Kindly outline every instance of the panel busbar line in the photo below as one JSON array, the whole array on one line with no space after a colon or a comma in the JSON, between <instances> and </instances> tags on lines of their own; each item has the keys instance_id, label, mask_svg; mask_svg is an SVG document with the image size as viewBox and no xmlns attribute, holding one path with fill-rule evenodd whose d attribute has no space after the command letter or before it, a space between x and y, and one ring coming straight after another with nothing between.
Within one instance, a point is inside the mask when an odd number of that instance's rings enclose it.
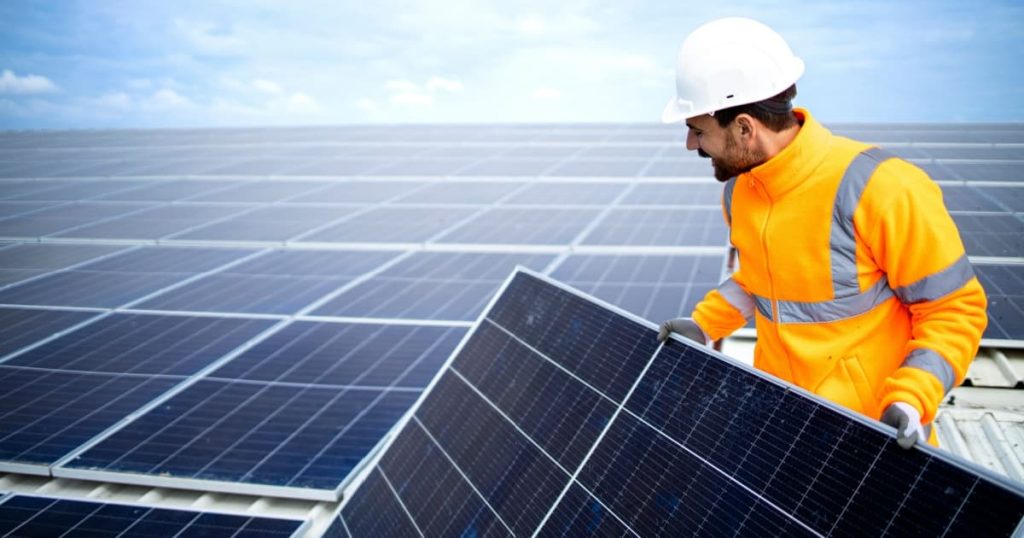
<instances>
[{"instance_id":1,"label":"panel busbar line","mask_svg":"<svg viewBox=\"0 0 1024 538\"><path fill-rule=\"evenodd\" d=\"M647 536L711 535L872 536L915 534L1009 536L1019 531L1024 513L1024 487L924 444L907 451L897 447L893 430L709 350L675 338L658 347L653 325L536 274L520 268L417 405L398 435L340 509L331 533L346 536L372 536L386 528L392 535L559 536L620 535Z\"/></svg>"}]
</instances>

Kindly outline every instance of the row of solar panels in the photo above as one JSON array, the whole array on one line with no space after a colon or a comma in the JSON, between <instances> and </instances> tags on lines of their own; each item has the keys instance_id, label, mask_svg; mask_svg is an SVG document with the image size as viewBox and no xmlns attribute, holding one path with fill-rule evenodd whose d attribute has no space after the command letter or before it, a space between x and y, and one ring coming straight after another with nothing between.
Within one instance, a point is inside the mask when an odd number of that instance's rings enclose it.
<instances>
[{"instance_id":1,"label":"row of solar panels","mask_svg":"<svg viewBox=\"0 0 1024 538\"><path fill-rule=\"evenodd\" d=\"M270 175L305 176L376 176L399 177L429 176L480 177L619 177L623 178L644 177L707 177L708 162L695 159L650 159L642 160L563 158L504 158L458 159L426 158L404 159L402 154L376 158L289 158L217 157L186 159L156 159L144 156L126 156L116 160L87 160L76 158L57 160L45 157L37 161L0 160L0 178L33 178L139 176L174 176L187 175L220 176L244 175L262 177ZM939 181L1021 182L1024 177L1024 164L1019 160L910 159Z\"/></svg>"},{"instance_id":2,"label":"row of solar panels","mask_svg":"<svg viewBox=\"0 0 1024 538\"><path fill-rule=\"evenodd\" d=\"M309 524L304 521L152 507L146 506L23 495L8 495L0 497L0 537L8 538L23 537L85 537L128 538L180 537L286 538L302 536Z\"/></svg>"}]
</instances>

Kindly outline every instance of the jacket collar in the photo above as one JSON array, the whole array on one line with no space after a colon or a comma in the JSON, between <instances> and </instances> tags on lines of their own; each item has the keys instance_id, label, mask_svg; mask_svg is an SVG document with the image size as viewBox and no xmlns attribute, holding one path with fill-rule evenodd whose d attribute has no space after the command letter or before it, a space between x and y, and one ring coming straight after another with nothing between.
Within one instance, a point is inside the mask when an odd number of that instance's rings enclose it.
<instances>
[{"instance_id":1,"label":"jacket collar","mask_svg":"<svg viewBox=\"0 0 1024 538\"><path fill-rule=\"evenodd\" d=\"M793 141L772 158L748 172L740 175L737 181L749 181L759 183L771 199L778 199L804 182L820 164L827 154L831 139L831 132L819 123L814 118L806 109L795 108L794 112L802 122L802 126Z\"/></svg>"}]
</instances>

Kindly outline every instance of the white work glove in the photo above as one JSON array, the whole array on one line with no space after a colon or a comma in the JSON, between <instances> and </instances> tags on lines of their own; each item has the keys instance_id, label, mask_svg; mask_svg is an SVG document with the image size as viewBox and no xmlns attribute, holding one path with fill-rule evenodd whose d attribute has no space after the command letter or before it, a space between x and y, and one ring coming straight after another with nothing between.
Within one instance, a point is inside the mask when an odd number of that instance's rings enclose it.
<instances>
[{"instance_id":1,"label":"white work glove","mask_svg":"<svg viewBox=\"0 0 1024 538\"><path fill-rule=\"evenodd\" d=\"M908 450L919 440L926 442L930 431L930 426L926 428L922 426L920 414L916 408L909 404L902 402L894 402L886 409L880 421L897 429L897 441L900 447Z\"/></svg>"},{"instance_id":2,"label":"white work glove","mask_svg":"<svg viewBox=\"0 0 1024 538\"><path fill-rule=\"evenodd\" d=\"M693 341L703 345L709 344L710 340L704 331L690 318L677 318L666 321L661 324L657 338L659 342L663 342L668 338L669 334L674 332Z\"/></svg>"}]
</instances>

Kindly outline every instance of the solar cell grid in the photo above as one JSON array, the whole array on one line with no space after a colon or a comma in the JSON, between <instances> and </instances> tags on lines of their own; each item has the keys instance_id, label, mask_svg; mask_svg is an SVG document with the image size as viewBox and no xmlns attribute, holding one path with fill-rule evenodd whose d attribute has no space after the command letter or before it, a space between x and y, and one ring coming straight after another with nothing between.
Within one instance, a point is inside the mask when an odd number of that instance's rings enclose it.
<instances>
[{"instance_id":1,"label":"solar cell grid","mask_svg":"<svg viewBox=\"0 0 1024 538\"><path fill-rule=\"evenodd\" d=\"M126 376L101 373L73 373L4 366L0 365L0 383L7 388L0 397L0 468L9 469L11 463L44 465L53 463L93 437L124 418L183 379L179 377Z\"/></svg>"},{"instance_id":2,"label":"solar cell grid","mask_svg":"<svg viewBox=\"0 0 1024 538\"><path fill-rule=\"evenodd\" d=\"M942 164L960 179L970 181L1024 182L1024 162L1019 161L1013 162L966 162L944 161Z\"/></svg>"},{"instance_id":3,"label":"solar cell grid","mask_svg":"<svg viewBox=\"0 0 1024 538\"><path fill-rule=\"evenodd\" d=\"M201 380L65 464L70 469L136 474L140 483L173 482L177 479L198 479L229 483L221 489L240 490L233 482L296 489L287 495L331 501L336 498L336 491L355 466L359 464L418 396L417 392L345 389L213 380ZM131 477L119 476L117 480L133 481Z\"/></svg>"},{"instance_id":4,"label":"solar cell grid","mask_svg":"<svg viewBox=\"0 0 1024 538\"><path fill-rule=\"evenodd\" d=\"M446 182L433 184L397 199L396 203L453 203L476 204L491 204L522 186L522 184L510 182Z\"/></svg>"},{"instance_id":5,"label":"solar cell grid","mask_svg":"<svg viewBox=\"0 0 1024 538\"><path fill-rule=\"evenodd\" d=\"M56 202L0 202L0 219L4 219L15 216L33 212L56 205ZM0 186L1 192L4 186Z\"/></svg>"},{"instance_id":6,"label":"solar cell grid","mask_svg":"<svg viewBox=\"0 0 1024 538\"><path fill-rule=\"evenodd\" d=\"M561 164L549 171L544 175L556 177L634 177L646 167L647 161L643 160L622 161L616 160L593 160L575 159Z\"/></svg>"},{"instance_id":7,"label":"solar cell grid","mask_svg":"<svg viewBox=\"0 0 1024 538\"><path fill-rule=\"evenodd\" d=\"M386 207L372 210L361 214L307 236L300 238L304 242L379 242L418 243L427 240L473 214L471 209L447 208L441 213L435 209Z\"/></svg>"},{"instance_id":8,"label":"solar cell grid","mask_svg":"<svg viewBox=\"0 0 1024 538\"><path fill-rule=\"evenodd\" d=\"M399 181L343 181L329 186L312 194L304 195L289 199L289 203L349 203L356 204L377 203L404 196L429 184L425 182Z\"/></svg>"},{"instance_id":9,"label":"solar cell grid","mask_svg":"<svg viewBox=\"0 0 1024 538\"><path fill-rule=\"evenodd\" d=\"M547 209L499 208L486 211L438 238L437 241L443 243L480 243L561 245L568 244L594 220L601 212L596 209Z\"/></svg>"},{"instance_id":10,"label":"solar cell grid","mask_svg":"<svg viewBox=\"0 0 1024 538\"><path fill-rule=\"evenodd\" d=\"M720 207L721 203L723 187L718 183L703 182L701 183L669 184L659 183L641 183L636 185L624 198L621 202L624 205L709 205Z\"/></svg>"},{"instance_id":11,"label":"solar cell grid","mask_svg":"<svg viewBox=\"0 0 1024 538\"><path fill-rule=\"evenodd\" d=\"M99 536L113 538L142 538L156 536L230 536L240 538L286 538L297 534L305 526L302 521L264 517L243 516L132 505L21 495L15 495L0 503L0 537L27 536Z\"/></svg>"},{"instance_id":12,"label":"solar cell grid","mask_svg":"<svg viewBox=\"0 0 1024 538\"><path fill-rule=\"evenodd\" d=\"M163 181L153 180L148 185L127 191L121 191L104 195L100 199L115 201L142 201L165 202L185 200L238 185L238 181L218 180L179 180Z\"/></svg>"},{"instance_id":13,"label":"solar cell grid","mask_svg":"<svg viewBox=\"0 0 1024 538\"><path fill-rule=\"evenodd\" d=\"M328 385L361 385L371 387L387 387L424 388L466 332L464 328L392 325L295 322L272 335L212 373L212 377L230 379Z\"/></svg>"},{"instance_id":14,"label":"solar cell grid","mask_svg":"<svg viewBox=\"0 0 1024 538\"><path fill-rule=\"evenodd\" d=\"M60 370L136 374L188 376L197 372L274 324L267 320L228 318L204 318L173 316L114 314L6 361L5 365ZM52 319L55 313L48 313Z\"/></svg>"},{"instance_id":15,"label":"solar cell grid","mask_svg":"<svg viewBox=\"0 0 1024 538\"><path fill-rule=\"evenodd\" d=\"M953 219L956 224L968 255L975 256L1010 257L1024 258L1024 220L1008 214L996 215L952 214Z\"/></svg>"},{"instance_id":16,"label":"solar cell grid","mask_svg":"<svg viewBox=\"0 0 1024 538\"><path fill-rule=\"evenodd\" d=\"M977 187L978 191L989 198L997 201L1007 209L1019 213L1024 212L1024 188L1020 187Z\"/></svg>"},{"instance_id":17,"label":"solar cell grid","mask_svg":"<svg viewBox=\"0 0 1024 538\"><path fill-rule=\"evenodd\" d=\"M60 269L112 254L124 249L125 247L101 245L57 245L35 244L18 244L12 247L0 251L0 268L9 269Z\"/></svg>"},{"instance_id":18,"label":"solar cell grid","mask_svg":"<svg viewBox=\"0 0 1024 538\"><path fill-rule=\"evenodd\" d=\"M640 174L643 177L688 177L709 178L713 177L713 171L709 161L701 161L690 159L670 159L664 158L653 162ZM662 157L667 157L671 156L671 152L665 152Z\"/></svg>"},{"instance_id":19,"label":"solar cell grid","mask_svg":"<svg viewBox=\"0 0 1024 538\"><path fill-rule=\"evenodd\" d=\"M627 183L539 182L529 186L504 202L505 204L584 205L605 205L614 201L627 186Z\"/></svg>"},{"instance_id":20,"label":"solar cell grid","mask_svg":"<svg viewBox=\"0 0 1024 538\"><path fill-rule=\"evenodd\" d=\"M988 325L983 336L987 338L1002 339L1018 341L1024 339L1024 265L998 265L974 264L975 273L986 292L988 303Z\"/></svg>"},{"instance_id":21,"label":"solar cell grid","mask_svg":"<svg viewBox=\"0 0 1024 538\"><path fill-rule=\"evenodd\" d=\"M188 278L187 273L121 273L72 270L48 275L26 282L19 283L0 291L0 304L15 305L35 305L113 308L122 306Z\"/></svg>"},{"instance_id":22,"label":"solar cell grid","mask_svg":"<svg viewBox=\"0 0 1024 538\"><path fill-rule=\"evenodd\" d=\"M228 272L209 275L178 288L171 293L166 293L150 299L137 306L143 309L178 311L236 312L248 313L289 315L294 314L349 282L351 278L341 277L317 277L246 275Z\"/></svg>"},{"instance_id":23,"label":"solar cell grid","mask_svg":"<svg viewBox=\"0 0 1024 538\"><path fill-rule=\"evenodd\" d=\"M266 180L268 181L241 182L237 185L211 193L194 196L190 200L200 202L234 202L265 203L283 201L287 199L304 195L310 195L315 196L316 192L328 186L328 182L308 181L292 181Z\"/></svg>"},{"instance_id":24,"label":"solar cell grid","mask_svg":"<svg viewBox=\"0 0 1024 538\"><path fill-rule=\"evenodd\" d=\"M720 209L652 209L612 209L583 240L583 244L606 245L694 246L723 246L727 244L728 230Z\"/></svg>"},{"instance_id":25,"label":"solar cell grid","mask_svg":"<svg viewBox=\"0 0 1024 538\"><path fill-rule=\"evenodd\" d=\"M1009 536L1024 517L1024 490L1019 485L964 466L929 448L903 451L883 428L744 367L738 366L681 341L654 347L654 330L601 307L576 294L521 273L514 278L387 451L367 481L342 508L340 516L352 536L363 536L377 525L413 525L421 532L437 513L459 514L460 507L482 505L517 534L567 535L599 529L642 536L713 535L899 535L921 531L929 535L970 531ZM563 447L592 425L599 431L577 470L563 468L545 447ZM453 476L452 469L469 487L448 486L460 496L428 495L429 488ZM549 395L550 375L531 371L544 362L547 368L560 365L569 376ZM586 377L592 370L610 370L628 363L621 383ZM579 406L583 414L545 429L545 413L561 414ZM573 389L590 393L590 401L603 402L604 410L589 410L571 395ZM516 493L525 481L533 486L529 493ZM474 534L484 532L471 523L463 529ZM442 419L458 414L460 421Z\"/></svg>"},{"instance_id":26,"label":"solar cell grid","mask_svg":"<svg viewBox=\"0 0 1024 538\"><path fill-rule=\"evenodd\" d=\"M93 317L95 313L72 311L38 310L3 308L0 312L0 358L5 357L9 354Z\"/></svg>"},{"instance_id":27,"label":"solar cell grid","mask_svg":"<svg viewBox=\"0 0 1024 538\"><path fill-rule=\"evenodd\" d=\"M357 210L349 207L285 206L273 206L245 212L233 217L194 227L172 236L176 239L189 239L231 241L285 241L304 234L333 221L343 219Z\"/></svg>"}]
</instances>

